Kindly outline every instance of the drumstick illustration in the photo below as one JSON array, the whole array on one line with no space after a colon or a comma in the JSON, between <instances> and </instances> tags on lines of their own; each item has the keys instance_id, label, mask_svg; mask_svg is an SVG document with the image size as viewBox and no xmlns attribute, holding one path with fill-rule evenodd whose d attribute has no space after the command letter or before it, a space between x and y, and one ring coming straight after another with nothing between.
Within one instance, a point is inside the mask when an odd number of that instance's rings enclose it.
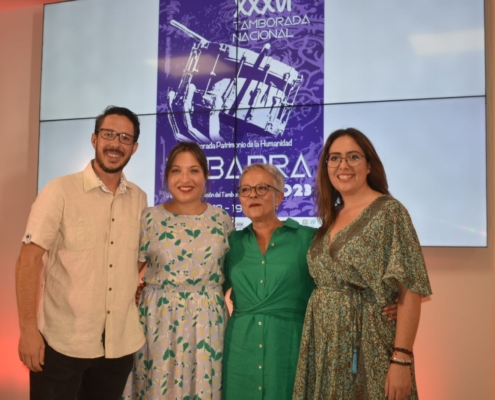
<instances>
[{"instance_id":1,"label":"drumstick illustration","mask_svg":"<svg viewBox=\"0 0 495 400\"><path fill-rule=\"evenodd\" d=\"M303 77L296 69L270 56L271 45L267 42L259 53L242 47L223 43L211 42L177 21L171 19L170 24L195 41L183 70L183 74L177 89L168 88L168 104L172 112L168 116L172 130L178 141L194 140L201 143L220 142L224 141L220 133L221 128L220 115L223 114L248 124L254 134L279 136L283 134ZM208 124L202 124L200 130L194 126L195 110L209 111Z\"/></svg>"}]
</instances>

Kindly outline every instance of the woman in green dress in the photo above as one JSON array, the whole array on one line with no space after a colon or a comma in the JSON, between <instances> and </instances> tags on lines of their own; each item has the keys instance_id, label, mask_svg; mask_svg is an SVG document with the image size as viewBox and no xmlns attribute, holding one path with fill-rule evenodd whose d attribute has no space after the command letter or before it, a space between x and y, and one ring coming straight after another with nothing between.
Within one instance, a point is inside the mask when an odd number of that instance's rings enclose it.
<instances>
[{"instance_id":1,"label":"woman in green dress","mask_svg":"<svg viewBox=\"0 0 495 400\"><path fill-rule=\"evenodd\" d=\"M357 130L350 128L332 133L327 140L320 158L316 184L318 216L323 220L308 254L309 270L317 285L309 301L305 319L293 396L294 400L311 399L378 399L401 400L406 398L417 399L417 392L414 376L413 346L419 320L422 297L430 295L431 290L419 242L407 210L389 194L384 168L373 146L367 137ZM381 312L382 306L393 301L398 295L397 324L389 324Z\"/></svg>"},{"instance_id":2,"label":"woman in green dress","mask_svg":"<svg viewBox=\"0 0 495 400\"><path fill-rule=\"evenodd\" d=\"M274 165L254 164L246 167L241 177L239 197L244 213L253 223L240 231L234 231L229 238L230 249L225 258L225 290L232 288L231 298L234 306L234 311L228 323L225 338L223 376L223 398L230 400L272 399L277 400L291 399L304 316L309 297L314 287L313 279L309 275L306 256L316 230L299 224L290 218L283 222L278 219L276 211L283 198L284 178Z\"/></svg>"}]
</instances>

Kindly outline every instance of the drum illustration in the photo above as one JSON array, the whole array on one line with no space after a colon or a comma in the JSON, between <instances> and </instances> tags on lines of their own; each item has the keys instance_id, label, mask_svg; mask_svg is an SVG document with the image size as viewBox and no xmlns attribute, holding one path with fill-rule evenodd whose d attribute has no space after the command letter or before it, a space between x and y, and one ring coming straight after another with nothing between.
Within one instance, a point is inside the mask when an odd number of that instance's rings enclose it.
<instances>
[{"instance_id":1,"label":"drum illustration","mask_svg":"<svg viewBox=\"0 0 495 400\"><path fill-rule=\"evenodd\" d=\"M231 45L211 42L172 19L171 25L179 29L184 33L195 40L178 87L168 89L167 100L171 113L167 116L177 141L188 141L192 140L202 143L224 141L221 132L221 122L226 118L234 118L238 127L247 126L249 131L260 135L276 137L283 135L302 80L302 75L295 69L269 56L270 44L266 44L260 53ZM193 111L204 111L208 113L208 123L201 126L194 123Z\"/></svg>"}]
</instances>

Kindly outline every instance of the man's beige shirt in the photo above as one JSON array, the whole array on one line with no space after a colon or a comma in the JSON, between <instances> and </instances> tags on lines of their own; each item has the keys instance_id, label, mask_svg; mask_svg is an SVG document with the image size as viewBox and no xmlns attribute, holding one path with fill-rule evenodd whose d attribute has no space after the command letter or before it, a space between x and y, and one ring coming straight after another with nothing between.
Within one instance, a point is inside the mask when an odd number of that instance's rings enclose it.
<instances>
[{"instance_id":1,"label":"man's beige shirt","mask_svg":"<svg viewBox=\"0 0 495 400\"><path fill-rule=\"evenodd\" d=\"M134 299L138 278L137 262L139 238L139 224L142 210L147 206L146 195L140 188L122 178L120 186L114 196L97 177L90 162L83 172L58 178L47 184L40 193L32 207L23 242L36 244L47 250L48 259L44 266L41 299L38 312L38 327L50 346L59 352L68 356L82 358L94 358L102 356L116 358L133 353L143 345L145 340ZM101 340L105 331L105 346Z\"/></svg>"}]
</instances>

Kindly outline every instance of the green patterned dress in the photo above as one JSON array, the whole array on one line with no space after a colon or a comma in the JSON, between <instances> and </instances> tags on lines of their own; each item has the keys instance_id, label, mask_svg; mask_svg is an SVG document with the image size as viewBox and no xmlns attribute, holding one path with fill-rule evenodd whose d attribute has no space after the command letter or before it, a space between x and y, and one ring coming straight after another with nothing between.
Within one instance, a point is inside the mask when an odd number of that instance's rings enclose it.
<instances>
[{"instance_id":1,"label":"green patterned dress","mask_svg":"<svg viewBox=\"0 0 495 400\"><path fill-rule=\"evenodd\" d=\"M384 388L395 337L395 324L389 322L380 312L385 305L393 303L398 294L396 281L400 281L408 289L423 296L431 295L431 290L419 241L407 211L397 200L385 195L378 198L362 212L356 220L336 234L330 246L328 232L321 240L314 243L308 254L309 270L317 285L309 301L305 319L294 390L293 400L310 399L327 400L384 399ZM413 367L411 368L413 387L411 399L418 399Z\"/></svg>"},{"instance_id":2,"label":"green patterned dress","mask_svg":"<svg viewBox=\"0 0 495 400\"><path fill-rule=\"evenodd\" d=\"M145 332L146 343L135 355L135 363L124 393L124 398L141 399L219 400L221 396L223 340L225 326L228 316L224 302L222 284L224 280L222 272L224 257L228 249L228 236L233 229L231 219L225 211L208 204L207 211L198 215L178 215L170 213L161 205L144 210L141 222L141 238L139 260L149 262L143 279L146 283L140 302L140 320Z\"/></svg>"}]
</instances>

